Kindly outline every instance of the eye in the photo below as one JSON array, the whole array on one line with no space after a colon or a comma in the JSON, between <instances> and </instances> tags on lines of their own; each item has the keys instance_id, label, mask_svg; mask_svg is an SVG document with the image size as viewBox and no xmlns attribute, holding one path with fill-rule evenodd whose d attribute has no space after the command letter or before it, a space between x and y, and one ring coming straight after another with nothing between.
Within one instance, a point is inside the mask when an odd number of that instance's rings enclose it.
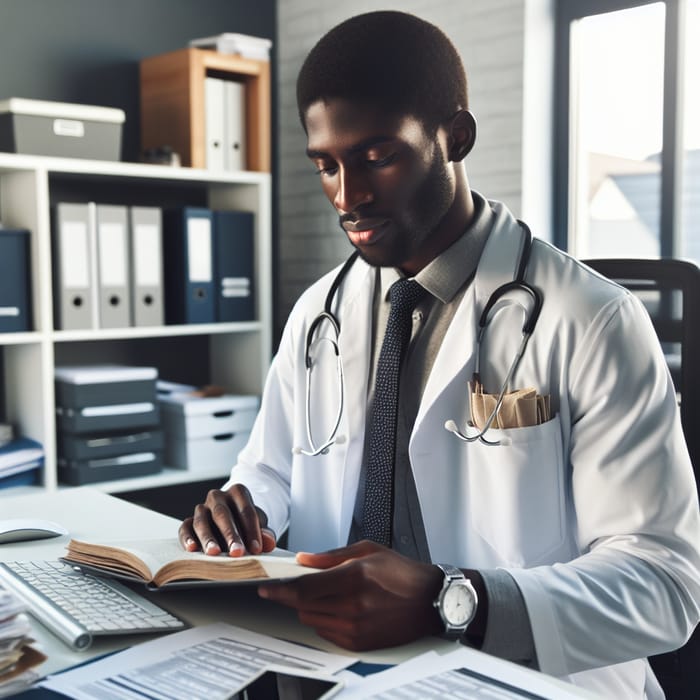
<instances>
[{"instance_id":1,"label":"eye","mask_svg":"<svg viewBox=\"0 0 700 700\"><path fill-rule=\"evenodd\" d=\"M316 173L322 176L331 176L337 173L338 167L335 163L331 162L318 161L315 163L316 167Z\"/></svg>"},{"instance_id":2,"label":"eye","mask_svg":"<svg viewBox=\"0 0 700 700\"><path fill-rule=\"evenodd\" d=\"M366 160L367 164L372 168L380 169L386 167L390 165L395 161L397 157L397 153L394 152L384 157L380 158L369 156Z\"/></svg>"}]
</instances>

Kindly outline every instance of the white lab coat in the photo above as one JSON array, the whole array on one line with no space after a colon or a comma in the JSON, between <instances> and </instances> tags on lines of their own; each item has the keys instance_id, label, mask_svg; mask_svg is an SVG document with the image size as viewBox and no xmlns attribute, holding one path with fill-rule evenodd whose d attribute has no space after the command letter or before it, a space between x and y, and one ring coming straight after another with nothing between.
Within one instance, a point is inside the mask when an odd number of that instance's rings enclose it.
<instances>
[{"instance_id":1,"label":"white lab coat","mask_svg":"<svg viewBox=\"0 0 700 700\"><path fill-rule=\"evenodd\" d=\"M446 334L427 383L408 448L432 560L472 568L506 568L516 579L526 604L541 670L617 698L659 697L645 657L681 645L700 618L700 520L694 480L681 429L674 390L651 323L635 297L538 238L534 242L526 279L543 293L543 310L511 388L531 386L550 397L555 418L543 425L502 431L513 442L497 447L463 443L443 428L450 417L463 426L468 417L467 381L473 372L477 322L486 300L498 286L513 279L523 238L520 227L503 205L491 201L496 220L475 276ZM244 482L278 534L289 525L289 545L292 550L320 551L346 544L351 523L363 451L374 273L368 265L357 260L341 286L333 307L341 323L340 343L344 373L345 405L339 432L346 440L318 458L291 453L294 446L306 446L304 353L307 329L323 305L334 271L307 290L292 311L268 377L258 419L228 483ZM498 310L488 328L480 356L485 390L497 393L520 341L523 311L512 302ZM312 412L317 440L323 439L336 412L337 388L334 362L323 362L312 378Z\"/></svg>"}]
</instances>

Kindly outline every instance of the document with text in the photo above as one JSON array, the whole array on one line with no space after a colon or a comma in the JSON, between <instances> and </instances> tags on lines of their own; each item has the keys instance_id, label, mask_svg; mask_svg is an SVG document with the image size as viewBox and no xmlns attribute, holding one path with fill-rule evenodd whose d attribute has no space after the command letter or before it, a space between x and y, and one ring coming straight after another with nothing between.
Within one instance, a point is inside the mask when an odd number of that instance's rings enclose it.
<instances>
[{"instance_id":1,"label":"document with text","mask_svg":"<svg viewBox=\"0 0 700 700\"><path fill-rule=\"evenodd\" d=\"M262 669L270 665L289 667L300 671L330 675L346 668L356 661L354 657L332 654L281 640L227 624L219 623L171 634L74 669L48 677L39 685L79 700L145 700L223 700L232 696Z\"/></svg>"}]
</instances>

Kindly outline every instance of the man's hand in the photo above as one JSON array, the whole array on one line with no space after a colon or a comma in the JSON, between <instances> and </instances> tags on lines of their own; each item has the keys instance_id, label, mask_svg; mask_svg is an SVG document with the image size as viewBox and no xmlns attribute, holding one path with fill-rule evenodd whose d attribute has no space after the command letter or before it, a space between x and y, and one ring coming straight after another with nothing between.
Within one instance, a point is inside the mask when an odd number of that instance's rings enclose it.
<instances>
[{"instance_id":1,"label":"man's hand","mask_svg":"<svg viewBox=\"0 0 700 700\"><path fill-rule=\"evenodd\" d=\"M320 636L344 648L356 651L380 648L406 643L426 635L439 633L443 628L439 615L432 605L442 586L443 572L437 567L412 560L372 542L364 541L346 547L318 554L297 553L297 561L303 565L327 570L286 583L262 584L258 590L261 597L273 600L297 609L301 622L314 628Z\"/></svg>"},{"instance_id":2,"label":"man's hand","mask_svg":"<svg viewBox=\"0 0 700 700\"><path fill-rule=\"evenodd\" d=\"M267 528L267 516L262 510L256 507L247 488L241 484L235 484L225 491L212 490L208 493L205 502L196 506L192 517L185 519L180 526L178 536L182 547L188 551L201 551L211 555L217 555L226 550L233 557L241 556L247 552L254 554L271 551L276 546L276 537L273 531Z\"/></svg>"}]
</instances>

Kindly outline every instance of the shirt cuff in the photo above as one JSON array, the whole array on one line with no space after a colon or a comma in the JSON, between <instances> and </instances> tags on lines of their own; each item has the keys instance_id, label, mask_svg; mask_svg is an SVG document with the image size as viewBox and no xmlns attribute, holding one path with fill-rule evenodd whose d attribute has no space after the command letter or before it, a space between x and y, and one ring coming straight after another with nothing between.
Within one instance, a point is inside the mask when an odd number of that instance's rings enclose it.
<instances>
[{"instance_id":1,"label":"shirt cuff","mask_svg":"<svg viewBox=\"0 0 700 700\"><path fill-rule=\"evenodd\" d=\"M504 569L480 570L486 591L488 602L488 613L485 633L481 651L505 659L536 669L538 666L532 630L523 596L514 578Z\"/></svg>"}]
</instances>

